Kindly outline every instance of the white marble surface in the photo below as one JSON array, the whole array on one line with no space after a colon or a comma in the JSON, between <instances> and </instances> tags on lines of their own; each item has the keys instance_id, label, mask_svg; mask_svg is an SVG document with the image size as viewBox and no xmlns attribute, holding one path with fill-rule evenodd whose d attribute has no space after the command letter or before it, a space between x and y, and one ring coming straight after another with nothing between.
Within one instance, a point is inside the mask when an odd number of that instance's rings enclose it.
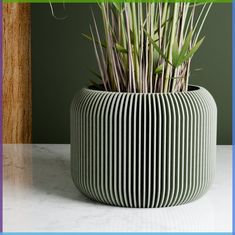
<instances>
[{"instance_id":1,"label":"white marble surface","mask_svg":"<svg viewBox=\"0 0 235 235\"><path fill-rule=\"evenodd\" d=\"M230 232L232 228L232 174L231 170L232 164L232 150L231 146L218 146L217 153L217 173L215 181L209 192L200 199L192 203L176 207L155 209L132 209L107 206L91 201L81 194L74 186L70 176L69 155L69 145L4 145L4 214L4 232L38 232L42 231L47 232L56 232L60 231L75 232L144 232L180 232L184 231L193 232Z\"/></svg>"}]
</instances>

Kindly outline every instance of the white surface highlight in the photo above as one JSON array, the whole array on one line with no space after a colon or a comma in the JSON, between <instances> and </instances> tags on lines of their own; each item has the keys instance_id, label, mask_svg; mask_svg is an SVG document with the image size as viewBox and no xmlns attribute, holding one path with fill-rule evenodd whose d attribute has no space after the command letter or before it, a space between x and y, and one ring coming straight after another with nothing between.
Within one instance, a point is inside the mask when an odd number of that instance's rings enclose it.
<instances>
[{"instance_id":1,"label":"white surface highlight","mask_svg":"<svg viewBox=\"0 0 235 235\"><path fill-rule=\"evenodd\" d=\"M60 232L64 231L71 232L181 232L185 231L190 232L231 232L232 228L232 146L217 146L217 168L215 180L212 186L205 196L191 203L179 206L166 208L141 209L114 207L98 203L90 200L84 196L75 188L70 175L70 154L69 145L4 145L4 215L4 232Z\"/></svg>"}]
</instances>

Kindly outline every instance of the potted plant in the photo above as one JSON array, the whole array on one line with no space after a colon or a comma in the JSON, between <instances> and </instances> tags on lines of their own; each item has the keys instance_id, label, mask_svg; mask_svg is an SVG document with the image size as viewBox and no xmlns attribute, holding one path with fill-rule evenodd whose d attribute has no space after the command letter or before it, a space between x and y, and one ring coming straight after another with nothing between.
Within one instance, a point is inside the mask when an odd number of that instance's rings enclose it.
<instances>
[{"instance_id":1,"label":"potted plant","mask_svg":"<svg viewBox=\"0 0 235 235\"><path fill-rule=\"evenodd\" d=\"M207 191L212 181L215 168L217 111L215 102L209 92L202 87L189 85L191 59L202 43L204 38L200 39L200 33L212 4L199 4L184 2L171 3L163 2L156 3L99 3L104 27L104 41L94 18L94 26L90 28L91 36L86 36L92 40L99 68L101 82L83 89L74 97L71 107L71 167L73 181L80 191L89 197L103 203L119 206L144 208L173 206L189 202L198 198Z\"/></svg>"}]
</instances>

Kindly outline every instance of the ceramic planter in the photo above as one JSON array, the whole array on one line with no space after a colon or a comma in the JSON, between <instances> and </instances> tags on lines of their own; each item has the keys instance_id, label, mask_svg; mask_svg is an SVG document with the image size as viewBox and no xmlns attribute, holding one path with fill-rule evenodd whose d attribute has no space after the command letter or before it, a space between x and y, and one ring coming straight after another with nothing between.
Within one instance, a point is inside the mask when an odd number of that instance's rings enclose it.
<instances>
[{"instance_id":1,"label":"ceramic planter","mask_svg":"<svg viewBox=\"0 0 235 235\"><path fill-rule=\"evenodd\" d=\"M126 93L108 92L89 89L82 89L74 98L71 107L71 167L73 181L80 191L89 197L97 201L116 206L148 208L153 207L164 207L177 205L189 202L202 196L208 189L214 176L216 156L216 143L217 111L215 102L209 92L202 87L190 86L190 91L177 93L151 93L147 94L139 93Z\"/></svg>"}]
</instances>

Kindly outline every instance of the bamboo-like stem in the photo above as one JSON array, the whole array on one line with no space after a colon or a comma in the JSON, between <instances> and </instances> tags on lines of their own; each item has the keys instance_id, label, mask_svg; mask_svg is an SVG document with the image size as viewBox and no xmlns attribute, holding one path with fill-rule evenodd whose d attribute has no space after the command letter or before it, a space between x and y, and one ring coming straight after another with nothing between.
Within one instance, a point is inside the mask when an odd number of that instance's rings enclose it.
<instances>
[{"instance_id":1,"label":"bamboo-like stem","mask_svg":"<svg viewBox=\"0 0 235 235\"><path fill-rule=\"evenodd\" d=\"M175 3L174 8L173 16L173 20L171 33L170 46L169 44L168 57L169 61L172 62L172 47L174 42L176 29L176 25L178 14L179 3ZM171 66L168 62L166 70L166 74L164 88L164 92L167 92L169 88L170 71Z\"/></svg>"},{"instance_id":2,"label":"bamboo-like stem","mask_svg":"<svg viewBox=\"0 0 235 235\"><path fill-rule=\"evenodd\" d=\"M190 72L191 59L188 61L186 75L185 80L185 84L184 91L187 91L188 87L189 78ZM190 28L192 32L193 29L194 22L195 10L195 3L192 10L192 16L190 24ZM192 47L192 42L190 42L190 50Z\"/></svg>"},{"instance_id":3,"label":"bamboo-like stem","mask_svg":"<svg viewBox=\"0 0 235 235\"><path fill-rule=\"evenodd\" d=\"M99 33L96 22L93 11L92 10L92 15L95 28L96 34L99 42L99 46L101 57L102 65L102 67L100 62L100 68L101 69L103 70L99 72L101 72L103 76L102 77L105 89L109 88L110 90L111 86L111 85L108 78L107 69L107 65L105 59L104 53L101 45L101 41ZM98 55L98 52L96 52L96 55ZM90 26L91 32L92 30Z\"/></svg>"},{"instance_id":4,"label":"bamboo-like stem","mask_svg":"<svg viewBox=\"0 0 235 235\"><path fill-rule=\"evenodd\" d=\"M93 12L94 26L95 30L91 31L91 37L84 35L93 41L94 49L100 72L97 76L102 78L103 85L106 90L116 91L139 92L143 93L152 92L171 92L187 90L192 56L200 46L203 40L198 40L201 31L212 4L205 4L201 7L199 12L195 15L195 9L199 4L192 4L188 2L179 2L173 3L163 2L133 3L119 3L103 3L99 4L101 10L104 29L104 42L101 42L101 34L98 29Z\"/></svg>"},{"instance_id":5,"label":"bamboo-like stem","mask_svg":"<svg viewBox=\"0 0 235 235\"><path fill-rule=\"evenodd\" d=\"M151 44L149 48L149 73L148 71L149 77L149 91L152 92L153 92L153 69L152 71L153 63L153 45ZM149 6L149 13L150 11L149 20L149 29L151 37L153 38L154 30L153 26L154 16L154 4L150 3Z\"/></svg>"},{"instance_id":6,"label":"bamboo-like stem","mask_svg":"<svg viewBox=\"0 0 235 235\"><path fill-rule=\"evenodd\" d=\"M138 44L139 46L138 34L137 17L135 3L133 3L131 4L132 8L132 26L134 38L133 46L133 50L134 56L133 54L134 59L134 63L135 79L136 87L139 87L139 70L138 55L139 51Z\"/></svg>"},{"instance_id":7,"label":"bamboo-like stem","mask_svg":"<svg viewBox=\"0 0 235 235\"><path fill-rule=\"evenodd\" d=\"M127 31L128 43L128 47L129 63L129 80L130 80L133 87L133 92L136 92L135 75L134 68L134 64L132 54L131 36L130 33L131 32L130 27L131 23L129 17L129 13L128 15L129 10L127 4L125 4L125 9L126 15L125 13L126 19Z\"/></svg>"},{"instance_id":8,"label":"bamboo-like stem","mask_svg":"<svg viewBox=\"0 0 235 235\"><path fill-rule=\"evenodd\" d=\"M143 11L142 4L139 3L139 11L140 23L139 27L140 33L140 50L139 67L139 91L142 91L143 89L143 79L142 81L143 75L143 64L142 62L143 58L144 42L144 33L142 27L143 29Z\"/></svg>"}]
</instances>

